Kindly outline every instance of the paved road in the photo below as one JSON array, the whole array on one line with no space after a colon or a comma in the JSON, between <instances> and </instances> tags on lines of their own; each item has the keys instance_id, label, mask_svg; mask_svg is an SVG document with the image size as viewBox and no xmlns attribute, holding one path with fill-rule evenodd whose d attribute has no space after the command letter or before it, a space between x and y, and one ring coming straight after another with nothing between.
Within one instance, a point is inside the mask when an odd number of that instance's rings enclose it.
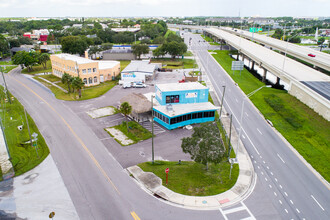
<instances>
[{"instance_id":1,"label":"paved road","mask_svg":"<svg viewBox=\"0 0 330 220\"><path fill-rule=\"evenodd\" d=\"M227 74L223 71L206 50L208 46L197 42L202 39L199 35L189 34L185 34L186 38L193 38L191 49L194 50L204 66L206 66L206 70L218 96L222 97L222 86L226 85L226 95L224 105L227 112L232 113L235 127L239 127L242 104L244 101L244 119L242 124L243 128L241 138L253 160L255 169L258 176L258 183L263 189L259 189L253 193L257 197L264 196L271 200L273 205L282 219L329 219L330 215L330 197L329 186L322 183L286 144L267 123L237 86L231 80ZM252 199L246 204L252 211L256 201Z\"/></svg>"}]
</instances>

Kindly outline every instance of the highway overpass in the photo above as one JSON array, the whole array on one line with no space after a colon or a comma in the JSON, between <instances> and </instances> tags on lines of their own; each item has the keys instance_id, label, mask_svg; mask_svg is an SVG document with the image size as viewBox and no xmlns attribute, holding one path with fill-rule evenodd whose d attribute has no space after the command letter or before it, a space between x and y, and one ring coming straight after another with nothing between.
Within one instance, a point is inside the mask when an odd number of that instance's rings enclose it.
<instances>
[{"instance_id":1,"label":"highway overpass","mask_svg":"<svg viewBox=\"0 0 330 220\"><path fill-rule=\"evenodd\" d=\"M239 51L241 58L244 59L249 58L252 62L252 69L255 63L264 69L264 79L268 71L277 77L289 85L288 89L289 93L297 98L328 120L330 120L330 104L329 100L330 94L330 77L314 69L289 58L286 58L282 55L258 44L217 28L203 28L205 32L218 40L222 40Z\"/></svg>"},{"instance_id":2,"label":"highway overpass","mask_svg":"<svg viewBox=\"0 0 330 220\"><path fill-rule=\"evenodd\" d=\"M291 43L286 43L288 42L261 35L259 34L237 29L222 27L221 29L233 34L242 36L243 37L254 41L270 47L274 49L278 50L284 53L287 52L287 54L291 55L312 64L317 67L330 71L330 55L313 49L308 47L301 46ZM307 55L312 54L316 55L314 58Z\"/></svg>"}]
</instances>

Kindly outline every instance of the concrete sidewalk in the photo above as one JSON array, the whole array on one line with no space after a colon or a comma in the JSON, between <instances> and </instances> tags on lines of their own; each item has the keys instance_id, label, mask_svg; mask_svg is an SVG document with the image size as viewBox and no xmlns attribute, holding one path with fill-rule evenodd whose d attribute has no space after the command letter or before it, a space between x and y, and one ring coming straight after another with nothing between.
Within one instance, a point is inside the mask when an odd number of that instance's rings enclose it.
<instances>
[{"instance_id":1,"label":"concrete sidewalk","mask_svg":"<svg viewBox=\"0 0 330 220\"><path fill-rule=\"evenodd\" d=\"M35 220L48 219L51 212L55 212L55 219L79 219L78 215L62 179L62 178L55 164L51 155L49 155L41 164L24 174L14 178L0 182L0 219L31 219Z\"/></svg>"},{"instance_id":2,"label":"concrete sidewalk","mask_svg":"<svg viewBox=\"0 0 330 220\"><path fill-rule=\"evenodd\" d=\"M234 186L229 190L223 193L217 195L201 197L197 196L186 196L172 191L162 185L162 180L154 174L148 172L146 173L137 166L134 166L127 168L128 172L146 189L152 194L156 195L174 204L180 205L187 208L196 209L204 209L208 210L217 209L221 207L226 207L238 203L247 197L252 191L255 185L256 180L253 165L249 156L235 129L232 129L231 143L237 156L237 160L240 168L238 179ZM204 70L202 78L210 89L210 94L216 106L220 106L220 99L214 91L212 84L205 73ZM230 123L230 119L227 115L225 110L223 107L221 120L226 131L229 135ZM197 56L197 63L202 67Z\"/></svg>"}]
</instances>

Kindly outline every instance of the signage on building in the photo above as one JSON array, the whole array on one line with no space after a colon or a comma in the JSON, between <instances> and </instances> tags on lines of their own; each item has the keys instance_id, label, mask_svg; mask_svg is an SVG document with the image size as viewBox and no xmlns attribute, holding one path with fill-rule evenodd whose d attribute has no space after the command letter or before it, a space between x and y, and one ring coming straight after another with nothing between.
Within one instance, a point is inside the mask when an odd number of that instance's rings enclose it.
<instances>
[{"instance_id":1,"label":"signage on building","mask_svg":"<svg viewBox=\"0 0 330 220\"><path fill-rule=\"evenodd\" d=\"M197 98L197 92L193 92L191 93L187 93L185 94L185 98Z\"/></svg>"},{"instance_id":2,"label":"signage on building","mask_svg":"<svg viewBox=\"0 0 330 220\"><path fill-rule=\"evenodd\" d=\"M121 76L126 77L130 77L134 78L137 76L133 73L125 73Z\"/></svg>"}]
</instances>

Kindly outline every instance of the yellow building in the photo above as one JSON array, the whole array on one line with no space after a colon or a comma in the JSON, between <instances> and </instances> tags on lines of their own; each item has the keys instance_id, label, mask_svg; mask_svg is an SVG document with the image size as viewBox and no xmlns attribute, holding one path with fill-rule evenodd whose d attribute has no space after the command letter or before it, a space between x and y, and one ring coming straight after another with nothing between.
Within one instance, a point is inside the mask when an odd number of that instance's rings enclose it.
<instances>
[{"instance_id":1,"label":"yellow building","mask_svg":"<svg viewBox=\"0 0 330 220\"><path fill-rule=\"evenodd\" d=\"M92 86L97 85L105 81L111 80L115 77L120 74L120 62L116 61L95 61L88 59L68 54L58 54L50 56L52 67L52 74L61 78L64 73L67 73L72 76L75 77L79 76L82 79L86 86Z\"/></svg>"}]
</instances>

